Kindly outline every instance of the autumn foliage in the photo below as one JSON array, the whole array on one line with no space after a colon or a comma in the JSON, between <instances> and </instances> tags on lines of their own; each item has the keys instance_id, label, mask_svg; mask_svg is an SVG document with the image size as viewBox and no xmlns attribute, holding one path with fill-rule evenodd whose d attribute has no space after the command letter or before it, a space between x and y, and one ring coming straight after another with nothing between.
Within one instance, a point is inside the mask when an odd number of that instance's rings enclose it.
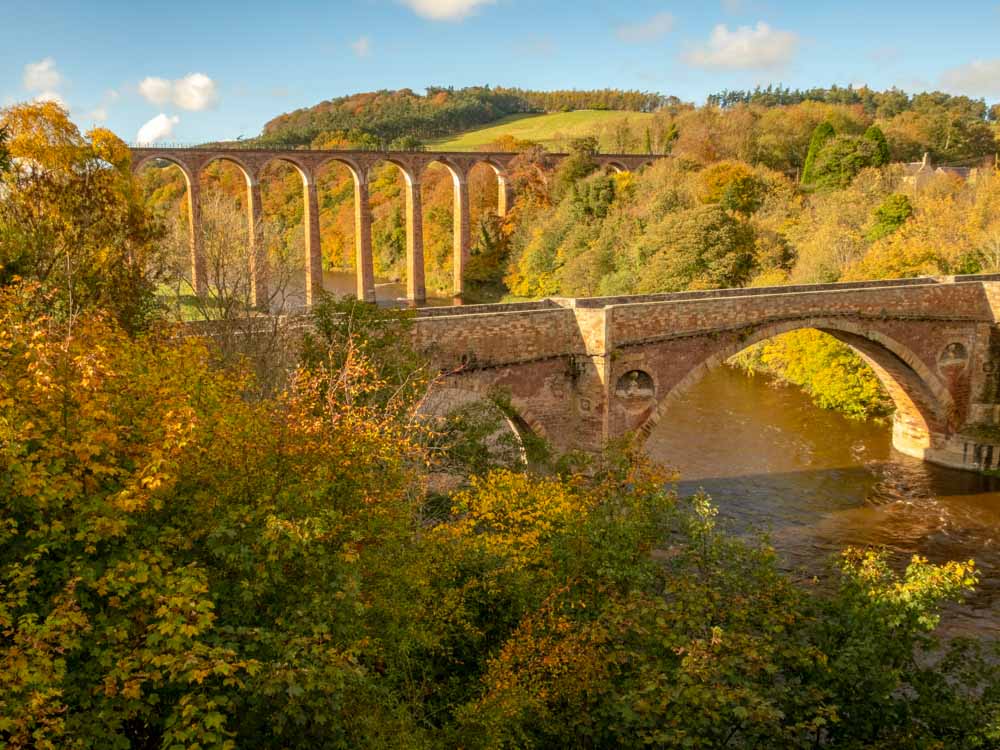
<instances>
[{"instance_id":1,"label":"autumn foliage","mask_svg":"<svg viewBox=\"0 0 1000 750\"><path fill-rule=\"evenodd\" d=\"M783 572L767 540L734 538L719 526L707 497L680 498L670 489L675 477L632 450L611 447L600 458L552 461L541 450L528 471L525 450L499 453L473 445L494 428L473 419L423 413L435 378L408 344L408 317L352 301L317 305L309 334L281 342L287 352L265 389L254 352L226 352L220 339L156 320L145 305L157 226L137 204L121 143L104 132L78 135L58 109L33 105L5 115L12 127L0 229L24 240L21 272L0 278L0 746L17 750L300 748L578 747L985 748L1000 744L1000 655L989 642L941 641L935 631L945 603L960 601L979 579L971 560L935 565L916 557L899 573L884 552L848 549L823 581L797 582ZM787 237L805 248L819 221L849 227L847 263L956 263L991 232L992 181L970 193L940 180L907 207L875 175L862 173L848 189L807 212L781 174L733 161L703 172L672 160L636 178L593 174L581 149L578 178L560 180L541 169L537 151L515 163L517 226L501 226L504 239L521 246L514 281L540 290L565 284L620 289L651 264L664 283L713 284L730 274L796 275ZM928 260L927 238L942 236L954 211L972 206L974 220L952 230L953 243ZM41 275L46 257L94 260L85 277ZM684 252L665 258L657 239L675 228ZM525 234L529 219L550 213L556 222ZM443 491L431 481L444 469L455 482ZM633 242L629 255L614 257L618 241ZM843 206L870 206L859 219ZM511 408L497 393L493 411Z\"/></svg>"},{"instance_id":2,"label":"autumn foliage","mask_svg":"<svg viewBox=\"0 0 1000 750\"><path fill-rule=\"evenodd\" d=\"M914 731L909 717L920 716L920 736L986 738L995 732L999 697L988 665L973 651L956 651L951 662L927 664L917 654L936 647L931 635L941 603L961 595L976 581L972 564L933 566L916 559L902 580L878 556L855 554L845 559L839 592L817 595L800 588L778 571L770 548L729 539L716 528L706 500L679 502L667 488L671 477L636 456L608 456L585 477L501 469L479 476L447 499L448 514L430 512L424 478L433 457L414 413L416 394L394 398L362 342L342 341L335 357L310 357L278 395L253 399L247 371L214 367L206 342L164 329L132 339L101 313L83 314L70 326L45 314L48 300L33 287L14 287L0 296L0 534L0 739L10 748L216 748L610 746L715 747L727 741L801 747L879 740L894 748Z\"/></svg>"},{"instance_id":3,"label":"autumn foliage","mask_svg":"<svg viewBox=\"0 0 1000 750\"><path fill-rule=\"evenodd\" d=\"M0 109L0 131L6 132L11 167L0 172L0 286L17 277L34 280L56 293L51 302L69 316L90 305L111 311L120 323L131 331L145 326L154 314L160 228L133 181L129 150L118 137L101 127L82 135L63 109L51 101Z\"/></svg>"}]
</instances>

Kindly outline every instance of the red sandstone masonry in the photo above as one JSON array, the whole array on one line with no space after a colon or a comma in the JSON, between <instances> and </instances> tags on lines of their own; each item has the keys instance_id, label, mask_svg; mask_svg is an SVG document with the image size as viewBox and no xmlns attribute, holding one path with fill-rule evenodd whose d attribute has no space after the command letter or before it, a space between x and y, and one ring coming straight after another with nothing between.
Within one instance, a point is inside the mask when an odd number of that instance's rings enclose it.
<instances>
[{"instance_id":1,"label":"red sandstone masonry","mask_svg":"<svg viewBox=\"0 0 1000 750\"><path fill-rule=\"evenodd\" d=\"M429 352L437 366L450 370L463 362L480 367L526 362L546 358L558 358L584 350L573 310L557 308L544 310L531 310L507 313L503 312L417 318L414 325L414 341L416 346Z\"/></svg>"}]
</instances>

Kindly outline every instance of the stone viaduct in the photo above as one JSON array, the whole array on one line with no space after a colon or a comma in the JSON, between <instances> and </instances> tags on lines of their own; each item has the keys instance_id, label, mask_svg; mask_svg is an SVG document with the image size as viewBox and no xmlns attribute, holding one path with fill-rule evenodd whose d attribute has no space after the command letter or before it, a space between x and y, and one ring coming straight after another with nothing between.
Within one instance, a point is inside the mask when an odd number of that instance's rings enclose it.
<instances>
[{"instance_id":1,"label":"stone viaduct","mask_svg":"<svg viewBox=\"0 0 1000 750\"><path fill-rule=\"evenodd\" d=\"M404 176L407 249L407 297L416 304L426 301L423 249L420 181L427 167L437 162L449 170L454 183L453 295L460 296L463 291L463 276L470 249L470 214L467 178L473 166L483 162L495 171L499 184L497 214L505 215L512 199L508 168L518 154L513 152L411 152L237 148L180 148L147 146L131 148L133 172L158 159L177 166L186 180L193 287L200 296L206 292L209 282L201 232L200 173L209 165L220 160L235 164L245 176L251 244L251 302L258 307L268 296L267 252L263 241L260 177L265 167L274 160L290 164L299 172L303 183L305 246L305 303L309 305L322 287L319 210L315 175L326 165L336 162L346 165L353 177L354 186L357 299L375 301L368 172L379 163L390 163L398 167ZM599 166L624 171L632 171L661 157L653 155L598 155L593 156ZM552 166L568 155L555 153L545 155Z\"/></svg>"},{"instance_id":2,"label":"stone viaduct","mask_svg":"<svg viewBox=\"0 0 1000 750\"><path fill-rule=\"evenodd\" d=\"M661 419L669 420L669 408L710 369L758 341L795 329L816 328L850 345L871 365L896 404L892 442L900 452L936 463L961 468L1000 468L1000 395L1000 274L693 292L603 298L551 299L528 303L420 309L416 314L413 337L443 375L440 387L483 394L497 388L508 392L522 423L560 449L597 450L608 440L633 432L644 438Z\"/></svg>"}]
</instances>

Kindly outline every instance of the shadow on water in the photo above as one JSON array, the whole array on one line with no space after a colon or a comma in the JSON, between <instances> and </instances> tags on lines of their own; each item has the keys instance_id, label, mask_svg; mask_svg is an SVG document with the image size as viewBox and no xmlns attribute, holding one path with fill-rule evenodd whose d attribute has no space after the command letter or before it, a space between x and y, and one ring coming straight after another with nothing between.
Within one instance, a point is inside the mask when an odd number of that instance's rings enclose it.
<instances>
[{"instance_id":1,"label":"shadow on water","mask_svg":"<svg viewBox=\"0 0 1000 750\"><path fill-rule=\"evenodd\" d=\"M646 444L648 454L679 471L678 493L687 497L703 487L719 508L720 521L737 533L766 532L788 569L815 576L825 573L832 558L846 546L884 546L900 567L915 553L937 562L975 558L982 580L967 609L950 611L946 623L950 630L1000 636L1000 479L934 466L893 451L889 426L854 421L817 408L798 390L774 385L762 377L750 377L729 368L720 368L706 377L659 423Z\"/></svg>"}]
</instances>

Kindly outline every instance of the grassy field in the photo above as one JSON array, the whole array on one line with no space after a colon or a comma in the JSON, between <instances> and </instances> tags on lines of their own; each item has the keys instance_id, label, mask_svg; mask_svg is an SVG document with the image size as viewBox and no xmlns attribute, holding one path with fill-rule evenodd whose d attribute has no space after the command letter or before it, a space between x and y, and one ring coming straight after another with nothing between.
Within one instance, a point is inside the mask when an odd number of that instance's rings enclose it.
<instances>
[{"instance_id":1,"label":"grassy field","mask_svg":"<svg viewBox=\"0 0 1000 750\"><path fill-rule=\"evenodd\" d=\"M436 150L475 150L487 145L504 135L510 135L521 140L528 140L550 147L562 147L569 138L591 135L605 136L602 140L603 151L611 143L610 132L613 125L626 118L633 128L654 116L648 113L598 110L579 110L575 111L534 115L515 115L504 118L490 126L470 131L456 137L428 142L427 147Z\"/></svg>"}]
</instances>

